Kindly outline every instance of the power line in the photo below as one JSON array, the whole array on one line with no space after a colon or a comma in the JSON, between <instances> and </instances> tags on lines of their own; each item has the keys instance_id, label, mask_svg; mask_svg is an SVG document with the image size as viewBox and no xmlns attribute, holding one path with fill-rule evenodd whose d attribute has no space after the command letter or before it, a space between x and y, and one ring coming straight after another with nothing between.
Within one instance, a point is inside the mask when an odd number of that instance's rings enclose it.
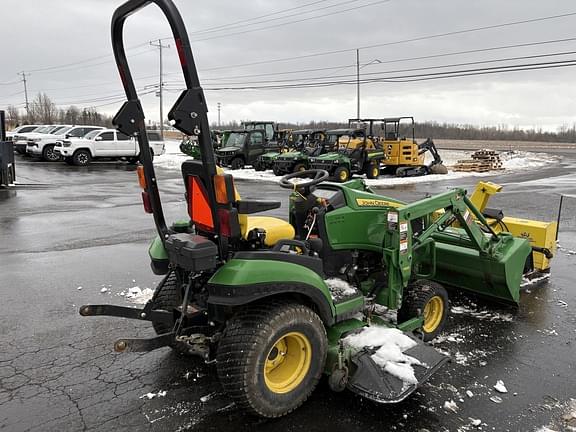
<instances>
[{"instance_id":1,"label":"power line","mask_svg":"<svg viewBox=\"0 0 576 432\"><path fill-rule=\"evenodd\" d=\"M464 76L491 74L503 72L508 72L543 69L566 67L576 66L576 59L552 62L533 63L514 65L508 65L486 68L476 68L442 72L394 76L360 79L360 83L392 82L391 83L401 82L422 81L442 77L446 78ZM286 89L328 87L340 85L346 85L357 84L355 79L344 80L316 83L304 82L292 84L284 84L253 86L235 87L207 87L203 90L210 91L256 90L273 89L271 90Z\"/></svg>"},{"instance_id":2,"label":"power line","mask_svg":"<svg viewBox=\"0 0 576 432\"><path fill-rule=\"evenodd\" d=\"M287 22L258 28L224 34L225 35L220 35L197 39L192 39L192 42L199 42L229 37L232 36L256 32L264 30L273 29L284 26L309 21L315 19L322 18L351 11L355 11L361 9L379 4L391 2L393 0L379 0L374 2L333 12ZM343 3L352 3L361 0L352 0Z\"/></svg>"},{"instance_id":3,"label":"power line","mask_svg":"<svg viewBox=\"0 0 576 432\"><path fill-rule=\"evenodd\" d=\"M282 10L251 18L229 23L211 27L195 31L189 33L190 35L208 33L218 31L218 29L234 27L238 26L238 24L242 24L257 20L262 18L266 18L270 16L276 15L295 10L300 10L316 4L323 3L330 0L320 0L311 3Z\"/></svg>"},{"instance_id":4,"label":"power line","mask_svg":"<svg viewBox=\"0 0 576 432\"><path fill-rule=\"evenodd\" d=\"M576 12L562 14L542 17L531 19L509 22L493 25L477 27L442 33L425 35L413 38L405 39L384 43L361 46L360 47L326 51L296 56L240 64L220 66L202 69L205 71L218 70L233 67L237 68L240 67L257 65L275 63L315 57L331 55L355 51L357 49L371 49L379 47L395 45L443 37L482 31L496 28L500 28L531 23L562 18L576 15Z\"/></svg>"},{"instance_id":5,"label":"power line","mask_svg":"<svg viewBox=\"0 0 576 432\"><path fill-rule=\"evenodd\" d=\"M563 56L576 54L576 51L568 51L564 52L559 52L534 55L510 57L477 61L455 63L433 66L428 66L413 68L398 69L385 71L368 72L363 74L364 76L369 75L374 75L396 73L417 71L439 69L493 63L508 61L514 61L541 58ZM256 81L243 81L227 83L229 85L261 84L276 83L301 82L305 79L311 81L319 81L330 78L336 78L357 77L358 71L356 73L328 76L299 78L295 79L264 80ZM209 79L205 81L213 81Z\"/></svg>"}]
</instances>

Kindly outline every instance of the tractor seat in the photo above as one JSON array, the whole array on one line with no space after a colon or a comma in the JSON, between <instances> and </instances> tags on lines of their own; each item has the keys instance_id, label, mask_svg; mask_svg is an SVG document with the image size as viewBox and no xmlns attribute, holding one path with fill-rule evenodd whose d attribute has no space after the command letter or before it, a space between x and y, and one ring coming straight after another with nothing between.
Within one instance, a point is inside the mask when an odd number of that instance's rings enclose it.
<instances>
[{"instance_id":1,"label":"tractor seat","mask_svg":"<svg viewBox=\"0 0 576 432\"><path fill-rule=\"evenodd\" d=\"M264 216L251 216L243 214L239 214L239 220L242 238L247 241L249 235L253 230L262 231L266 233L264 244L269 247L274 246L280 239L294 239L295 231L291 224L279 218Z\"/></svg>"},{"instance_id":2,"label":"tractor seat","mask_svg":"<svg viewBox=\"0 0 576 432\"><path fill-rule=\"evenodd\" d=\"M238 211L238 223L240 227L240 237L244 240L249 240L253 232L265 233L264 244L269 247L274 246L279 240L284 239L290 240L294 239L295 231L291 224L281 219L268 216L252 216L252 214L281 207L279 202L243 200L234 185L234 195L235 205ZM184 179L191 175L198 176L202 178L205 174L200 161L188 160L182 163L182 171ZM222 175L224 172L223 168L217 166L217 174Z\"/></svg>"}]
</instances>

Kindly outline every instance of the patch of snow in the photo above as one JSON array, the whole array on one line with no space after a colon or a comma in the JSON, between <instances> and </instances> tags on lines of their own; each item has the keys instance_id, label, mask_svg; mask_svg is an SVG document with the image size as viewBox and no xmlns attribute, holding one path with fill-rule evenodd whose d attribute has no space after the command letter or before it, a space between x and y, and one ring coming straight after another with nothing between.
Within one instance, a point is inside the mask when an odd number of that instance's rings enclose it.
<instances>
[{"instance_id":1,"label":"patch of snow","mask_svg":"<svg viewBox=\"0 0 576 432\"><path fill-rule=\"evenodd\" d=\"M495 390L501 393L507 393L508 391L502 380L498 380L496 384L493 387Z\"/></svg>"},{"instance_id":2,"label":"patch of snow","mask_svg":"<svg viewBox=\"0 0 576 432\"><path fill-rule=\"evenodd\" d=\"M451 313L455 314L468 315L481 320L510 322L513 321L513 315L506 313L501 313L489 311L476 311L468 307L464 306L453 306L451 309Z\"/></svg>"},{"instance_id":3,"label":"patch of snow","mask_svg":"<svg viewBox=\"0 0 576 432\"><path fill-rule=\"evenodd\" d=\"M129 300L130 302L138 304L144 304L151 300L154 294L154 290L147 288L142 289L136 285L135 287L127 288L129 289L118 294L118 295L122 296Z\"/></svg>"},{"instance_id":4,"label":"patch of snow","mask_svg":"<svg viewBox=\"0 0 576 432\"><path fill-rule=\"evenodd\" d=\"M365 179L369 186L411 184L438 181L468 177L484 177L496 174L500 171L491 171L479 173L473 172L455 172L450 170L450 166L456 164L458 160L469 158L473 152L456 150L441 150L441 157L449 170L448 174L440 175L430 175L415 177L401 178L389 175L383 175L376 179ZM500 153L505 171L521 171L534 169L549 165L558 161L560 157L544 153L539 153L518 151L513 153ZM166 154L154 157L154 165L168 169L180 170L182 162L191 158L179 151L179 143L175 143L166 146ZM281 176L275 176L271 171L256 171L250 168L246 168L238 170L232 170L225 168L225 172L233 175L235 179L242 180L263 181L273 183L279 183Z\"/></svg>"},{"instance_id":5,"label":"patch of snow","mask_svg":"<svg viewBox=\"0 0 576 432\"><path fill-rule=\"evenodd\" d=\"M529 286L548 279L550 278L550 273L546 273L538 277L530 278L523 277L520 286L523 287Z\"/></svg>"},{"instance_id":6,"label":"patch of snow","mask_svg":"<svg viewBox=\"0 0 576 432\"><path fill-rule=\"evenodd\" d=\"M489 398L491 399L490 400L495 403L499 404L503 402L502 398L501 398L498 396L493 396Z\"/></svg>"},{"instance_id":7,"label":"patch of snow","mask_svg":"<svg viewBox=\"0 0 576 432\"><path fill-rule=\"evenodd\" d=\"M557 431L546 426L543 426L539 428L534 432L557 432Z\"/></svg>"},{"instance_id":8,"label":"patch of snow","mask_svg":"<svg viewBox=\"0 0 576 432\"><path fill-rule=\"evenodd\" d=\"M471 418L469 416L470 424L475 427L479 427L482 423L483 422L479 419L477 419Z\"/></svg>"},{"instance_id":9,"label":"patch of snow","mask_svg":"<svg viewBox=\"0 0 576 432\"><path fill-rule=\"evenodd\" d=\"M466 395L470 398L472 398L474 395L472 391L468 390L466 390Z\"/></svg>"},{"instance_id":10,"label":"patch of snow","mask_svg":"<svg viewBox=\"0 0 576 432\"><path fill-rule=\"evenodd\" d=\"M82 290L83 287L82 286L78 286L77 289L78 290Z\"/></svg>"},{"instance_id":11,"label":"patch of snow","mask_svg":"<svg viewBox=\"0 0 576 432\"><path fill-rule=\"evenodd\" d=\"M201 397L200 400L203 403L205 403L214 397L218 393L214 392L212 393L210 393Z\"/></svg>"},{"instance_id":12,"label":"patch of snow","mask_svg":"<svg viewBox=\"0 0 576 432\"><path fill-rule=\"evenodd\" d=\"M162 390L155 393L150 392L144 395L140 396L140 399L142 399L146 398L150 400L151 399L159 397L165 397L167 393L166 391L162 391Z\"/></svg>"},{"instance_id":13,"label":"patch of snow","mask_svg":"<svg viewBox=\"0 0 576 432\"><path fill-rule=\"evenodd\" d=\"M101 288L100 292L102 293L106 293L108 290L108 288L104 287L102 288Z\"/></svg>"},{"instance_id":14,"label":"patch of snow","mask_svg":"<svg viewBox=\"0 0 576 432\"><path fill-rule=\"evenodd\" d=\"M333 300L338 300L342 298L351 296L355 295L358 291L352 286L347 282L341 279L337 278L332 278L324 280L330 291Z\"/></svg>"},{"instance_id":15,"label":"patch of snow","mask_svg":"<svg viewBox=\"0 0 576 432\"><path fill-rule=\"evenodd\" d=\"M461 335L457 333L450 333L452 334L445 335L443 334L433 339L430 343L434 345L443 343L448 342L459 343L463 343L466 339Z\"/></svg>"},{"instance_id":16,"label":"patch of snow","mask_svg":"<svg viewBox=\"0 0 576 432\"><path fill-rule=\"evenodd\" d=\"M459 408L457 404L452 400L449 401L445 401L443 405L443 407L446 411L450 411L456 414Z\"/></svg>"},{"instance_id":17,"label":"patch of snow","mask_svg":"<svg viewBox=\"0 0 576 432\"><path fill-rule=\"evenodd\" d=\"M383 370L401 380L406 384L417 384L418 382L414 373L413 365L423 365L420 361L403 353L405 351L417 345L415 341L396 328L390 328L374 326L362 328L364 329L343 339L344 343L353 349L360 350L365 347L379 348L371 357Z\"/></svg>"}]
</instances>

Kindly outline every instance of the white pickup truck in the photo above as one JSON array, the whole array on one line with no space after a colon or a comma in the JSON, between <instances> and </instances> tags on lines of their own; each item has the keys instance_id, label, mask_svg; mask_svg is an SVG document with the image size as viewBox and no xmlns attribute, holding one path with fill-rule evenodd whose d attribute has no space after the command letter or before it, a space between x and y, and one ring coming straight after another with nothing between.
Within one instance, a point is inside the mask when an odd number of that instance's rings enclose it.
<instances>
[{"instance_id":1,"label":"white pickup truck","mask_svg":"<svg viewBox=\"0 0 576 432\"><path fill-rule=\"evenodd\" d=\"M54 153L54 148L57 141L75 137L82 137L92 131L105 129L100 126L79 125L77 126L70 126L59 129L55 132L51 133L28 134L26 152L29 155L41 158L46 161L52 162L60 160L60 157Z\"/></svg>"},{"instance_id":2,"label":"white pickup truck","mask_svg":"<svg viewBox=\"0 0 576 432\"><path fill-rule=\"evenodd\" d=\"M113 129L104 129L90 132L82 138L68 139L62 140L57 142L54 148L54 152L66 162L71 165L84 166L90 164L93 159L125 159L132 162L137 161L140 153L138 144L134 138ZM151 155L162 155L165 151L165 145L161 138L160 132L155 131L147 131L150 147Z\"/></svg>"}]
</instances>

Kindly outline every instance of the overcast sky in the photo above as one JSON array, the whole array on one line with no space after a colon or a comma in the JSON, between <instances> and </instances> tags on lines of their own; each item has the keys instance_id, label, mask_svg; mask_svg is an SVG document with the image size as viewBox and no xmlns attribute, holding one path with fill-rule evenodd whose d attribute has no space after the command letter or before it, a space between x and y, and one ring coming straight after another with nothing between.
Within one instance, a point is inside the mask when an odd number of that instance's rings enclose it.
<instances>
[{"instance_id":1,"label":"overcast sky","mask_svg":"<svg viewBox=\"0 0 576 432\"><path fill-rule=\"evenodd\" d=\"M451 0L309 0L259 1L215 0L207 1L175 0L188 28L197 65L208 102L211 121L217 120L217 102L222 103L221 120L267 119L279 121L341 120L356 116L355 49L360 48L361 80L391 78L390 80L361 84L361 116L366 117L413 115L416 119L455 123L540 127L550 130L576 121L576 66L399 83L409 76L467 69L576 60L576 15L430 38L435 35L576 12L576 4L569 0L493 0L473 1ZM122 2L114 0L0 0L2 55L0 71L0 110L10 104L24 106L23 86L16 73L27 70L30 99L38 92L46 92L59 105L95 106L112 115L121 104L122 88L111 54L110 22L113 11ZM125 38L137 86L150 93L142 96L147 118L158 120L158 100L151 86L158 83L158 49L148 45L148 41L170 36L169 28L158 10L153 5L128 19ZM163 40L171 48L164 50L165 114L177 96L182 82L173 41ZM221 90L215 88L315 83L324 81L352 83L316 88ZM490 51L457 54L453 53L499 47ZM500 47L536 43L541 44L504 49ZM493 61L528 56L539 56L515 60ZM454 64L451 68L429 69Z\"/></svg>"}]
</instances>

